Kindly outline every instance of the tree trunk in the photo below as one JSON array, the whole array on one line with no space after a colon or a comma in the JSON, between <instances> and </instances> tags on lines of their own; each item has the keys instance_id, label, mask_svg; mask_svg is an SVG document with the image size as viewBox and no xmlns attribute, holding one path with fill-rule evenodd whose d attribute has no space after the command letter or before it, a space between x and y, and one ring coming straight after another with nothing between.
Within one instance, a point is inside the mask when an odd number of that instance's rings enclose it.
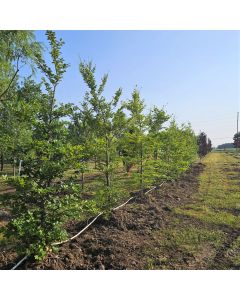
<instances>
[{"instance_id":1,"label":"tree trunk","mask_svg":"<svg viewBox=\"0 0 240 300\"><path fill-rule=\"evenodd\" d=\"M1 165L0 170L3 171L4 165L4 157L2 152L1 151L0 162L1 160Z\"/></svg>"},{"instance_id":2,"label":"tree trunk","mask_svg":"<svg viewBox=\"0 0 240 300\"><path fill-rule=\"evenodd\" d=\"M110 185L110 181L109 166L110 161L109 152L109 140L107 136L106 138L106 145L105 143L106 151L106 175L105 173L106 177L106 186L109 187Z\"/></svg>"},{"instance_id":3,"label":"tree trunk","mask_svg":"<svg viewBox=\"0 0 240 300\"><path fill-rule=\"evenodd\" d=\"M19 160L19 166L18 175L21 176L22 162L22 160Z\"/></svg>"},{"instance_id":4,"label":"tree trunk","mask_svg":"<svg viewBox=\"0 0 240 300\"><path fill-rule=\"evenodd\" d=\"M94 156L95 168L96 170L97 168L97 158L98 157Z\"/></svg>"},{"instance_id":5,"label":"tree trunk","mask_svg":"<svg viewBox=\"0 0 240 300\"><path fill-rule=\"evenodd\" d=\"M13 177L17 176L16 175L16 168L15 163L16 161L14 157L13 162Z\"/></svg>"},{"instance_id":6,"label":"tree trunk","mask_svg":"<svg viewBox=\"0 0 240 300\"><path fill-rule=\"evenodd\" d=\"M81 175L81 182L82 192L84 189L84 172L82 172Z\"/></svg>"},{"instance_id":7,"label":"tree trunk","mask_svg":"<svg viewBox=\"0 0 240 300\"><path fill-rule=\"evenodd\" d=\"M131 171L133 167L133 164L129 164L131 163L127 164L126 169L126 170L129 178L131 175Z\"/></svg>"},{"instance_id":8,"label":"tree trunk","mask_svg":"<svg viewBox=\"0 0 240 300\"><path fill-rule=\"evenodd\" d=\"M46 222L46 214L45 201L46 200L42 199L40 205L39 204L40 210L40 223L42 228L45 228Z\"/></svg>"},{"instance_id":9,"label":"tree trunk","mask_svg":"<svg viewBox=\"0 0 240 300\"><path fill-rule=\"evenodd\" d=\"M140 183L141 195L141 199L143 196L143 146L141 142L141 146L140 159Z\"/></svg>"},{"instance_id":10,"label":"tree trunk","mask_svg":"<svg viewBox=\"0 0 240 300\"><path fill-rule=\"evenodd\" d=\"M158 158L158 150L156 149L154 149L154 159L157 160Z\"/></svg>"},{"instance_id":11,"label":"tree trunk","mask_svg":"<svg viewBox=\"0 0 240 300\"><path fill-rule=\"evenodd\" d=\"M106 179L106 186L109 188L111 184L110 177L109 167L110 163L109 145L109 139L110 138L106 137L106 141L105 148L106 152L105 156L106 155L105 159L106 169L105 175ZM111 199L109 194L108 193L107 199L110 204Z\"/></svg>"}]
</instances>

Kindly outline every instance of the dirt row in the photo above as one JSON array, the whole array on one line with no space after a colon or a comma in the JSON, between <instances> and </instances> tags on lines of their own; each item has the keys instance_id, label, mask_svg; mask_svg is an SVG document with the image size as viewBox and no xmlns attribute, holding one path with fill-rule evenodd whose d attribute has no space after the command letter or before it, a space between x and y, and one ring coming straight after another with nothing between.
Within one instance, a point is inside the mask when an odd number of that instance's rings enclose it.
<instances>
[{"instance_id":1,"label":"dirt row","mask_svg":"<svg viewBox=\"0 0 240 300\"><path fill-rule=\"evenodd\" d=\"M168 226L172 219L173 215L173 208L185 203L192 202L193 196L196 192L198 188L198 177L204 167L201 163L196 164L177 181L167 183L159 189L154 190L142 199L136 198L124 207L112 213L108 220L101 217L82 235L70 242L61 246L58 253L49 254L47 258L43 261L38 263L33 260L29 259L18 268L20 269L103 269L147 269L148 257L145 250L156 247L155 242L152 236L153 231L162 229ZM0 268L5 269L11 268L18 258L15 253L9 251L5 253L1 253L0 262ZM86 224L80 223L72 223L69 228L70 236L76 233Z\"/></svg>"}]
</instances>

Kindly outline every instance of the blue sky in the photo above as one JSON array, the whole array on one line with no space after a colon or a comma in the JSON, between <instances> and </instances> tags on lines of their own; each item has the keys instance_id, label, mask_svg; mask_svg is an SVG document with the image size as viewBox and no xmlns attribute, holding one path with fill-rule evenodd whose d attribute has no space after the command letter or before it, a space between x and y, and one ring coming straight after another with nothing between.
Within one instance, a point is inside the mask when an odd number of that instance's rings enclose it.
<instances>
[{"instance_id":1,"label":"blue sky","mask_svg":"<svg viewBox=\"0 0 240 300\"><path fill-rule=\"evenodd\" d=\"M154 105L161 107L165 106L168 112L174 115L178 123L190 122L195 132L205 131L212 140L214 145L232 141L232 137L236 130L236 114L239 109L240 95L239 78L240 72L239 65L240 35L239 31L57 31L57 36L62 37L65 42L62 53L66 61L70 66L57 92L58 99L62 102L72 102L76 104L80 102L86 89L79 72L79 60L92 60L97 68L97 76L100 80L101 74L109 73L109 78L105 95L110 98L118 87L123 87L123 100L129 98L135 85L139 87L148 109ZM36 36L38 40L46 42L44 31L36 31Z\"/></svg>"}]
</instances>

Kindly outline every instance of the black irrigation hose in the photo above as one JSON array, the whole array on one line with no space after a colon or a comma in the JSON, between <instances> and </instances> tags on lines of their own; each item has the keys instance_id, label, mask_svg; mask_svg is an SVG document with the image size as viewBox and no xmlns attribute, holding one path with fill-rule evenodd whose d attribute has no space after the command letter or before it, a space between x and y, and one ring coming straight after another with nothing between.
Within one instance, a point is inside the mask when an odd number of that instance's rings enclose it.
<instances>
[{"instance_id":1,"label":"black irrigation hose","mask_svg":"<svg viewBox=\"0 0 240 300\"><path fill-rule=\"evenodd\" d=\"M58 242L55 242L51 244L52 246L59 245L66 243L74 239L80 235L89 227L104 213L102 212L101 212L86 226L80 231L77 234L66 240ZM137 197L135 196L131 197L127 200L127 201L120 205L112 209L114 211L124 206L131 200ZM14 270L28 258L28 255L27 255L23 257L11 270ZM158 186L154 186L154 187L144 193L145 195L152 191L153 190L157 188L157 187ZM158 187L160 187L166 182L162 182Z\"/></svg>"}]
</instances>

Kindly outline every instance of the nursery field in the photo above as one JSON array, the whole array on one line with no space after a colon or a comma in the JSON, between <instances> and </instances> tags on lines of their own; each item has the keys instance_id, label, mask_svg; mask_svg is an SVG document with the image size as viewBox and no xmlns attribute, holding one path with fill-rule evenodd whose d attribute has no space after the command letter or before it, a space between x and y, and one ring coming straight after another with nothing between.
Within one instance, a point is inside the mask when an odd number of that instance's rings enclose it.
<instances>
[{"instance_id":1,"label":"nursery field","mask_svg":"<svg viewBox=\"0 0 240 300\"><path fill-rule=\"evenodd\" d=\"M153 106L151 96L145 100L137 84L131 87L131 94L126 93L130 88L116 84L109 97L109 75L98 69L93 62L79 57L78 74L73 79L80 92L80 97L69 102L69 95L64 96L59 89L72 66L64 57L64 41L55 31L46 30L44 43L37 40L34 31L1 31L0 32L0 263L1 269L128 269L239 268L239 157L235 151L213 151L212 140L201 130L197 135L190 122L179 123L177 118L159 100ZM233 147L238 147L239 137L237 132L233 138ZM22 72L23 67L31 71L28 75ZM189 113L183 116L189 120Z\"/></svg>"},{"instance_id":2,"label":"nursery field","mask_svg":"<svg viewBox=\"0 0 240 300\"><path fill-rule=\"evenodd\" d=\"M39 262L29 259L21 265L20 269L240 269L240 159L233 153L210 153L203 159L195 164L177 180L166 183L160 187L153 190L142 198L138 196L120 209L112 213L107 218L101 217L79 237L61 246L57 253L49 253L45 259ZM2 268L12 268L18 256L6 244L0 247L7 247L7 251L2 251L0 263ZM68 229L72 236L86 225L86 221L68 223Z\"/></svg>"}]
</instances>

